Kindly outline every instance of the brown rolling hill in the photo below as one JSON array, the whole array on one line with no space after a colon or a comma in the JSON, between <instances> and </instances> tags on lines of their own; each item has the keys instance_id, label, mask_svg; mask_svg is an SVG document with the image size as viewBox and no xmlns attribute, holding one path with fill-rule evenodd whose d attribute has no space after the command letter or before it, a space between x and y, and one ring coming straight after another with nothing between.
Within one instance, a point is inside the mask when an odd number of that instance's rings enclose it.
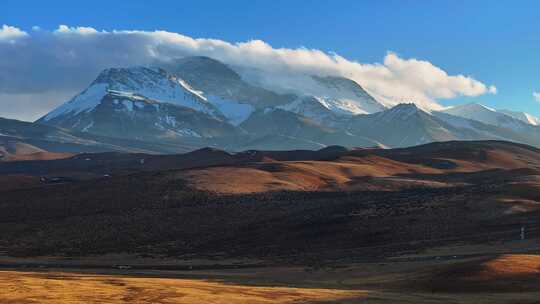
<instances>
[{"instance_id":1,"label":"brown rolling hill","mask_svg":"<svg viewBox=\"0 0 540 304\"><path fill-rule=\"evenodd\" d=\"M188 183L198 189L223 193L247 193L284 190L337 191L371 190L422 186L434 187L453 186L471 183L476 179L490 179L509 178L514 176L536 176L540 171L540 150L528 146L498 142L447 142L402 149L359 149L348 151L336 149L326 157L310 157L299 152L284 153L260 152L259 162L252 162L232 167L228 166L220 166L187 170L181 174Z\"/></svg>"},{"instance_id":2,"label":"brown rolling hill","mask_svg":"<svg viewBox=\"0 0 540 304\"><path fill-rule=\"evenodd\" d=\"M531 292L538 291L538 286L540 286L540 256L532 254L504 254L506 255L489 256L469 259L464 261L444 264L429 268L424 271L418 271L414 280L409 279L403 284L415 290L423 290L432 292L461 293L475 293L482 292L486 293L496 291L500 293L507 292Z\"/></svg>"},{"instance_id":3,"label":"brown rolling hill","mask_svg":"<svg viewBox=\"0 0 540 304\"><path fill-rule=\"evenodd\" d=\"M48 255L83 255L123 252L153 256L196 257L252 257L268 259L284 259L293 263L337 259L350 261L381 258L456 243L479 243L517 239L522 226L527 227L527 237L540 238L540 150L524 145L495 141L463 142L453 141L400 149L348 149L331 147L316 151L249 151L233 154L213 149L204 149L181 155L157 155L112 153L80 154L64 160L0 162L0 174L5 177L0 188L0 251L17 256ZM16 176L22 186L13 186L13 179L6 176Z\"/></svg>"},{"instance_id":4,"label":"brown rolling hill","mask_svg":"<svg viewBox=\"0 0 540 304\"><path fill-rule=\"evenodd\" d=\"M36 160L47 160L60 159L69 157L73 155L72 153L50 152L32 145L21 140L17 138L4 136L0 136L0 161L13 161Z\"/></svg>"}]
</instances>

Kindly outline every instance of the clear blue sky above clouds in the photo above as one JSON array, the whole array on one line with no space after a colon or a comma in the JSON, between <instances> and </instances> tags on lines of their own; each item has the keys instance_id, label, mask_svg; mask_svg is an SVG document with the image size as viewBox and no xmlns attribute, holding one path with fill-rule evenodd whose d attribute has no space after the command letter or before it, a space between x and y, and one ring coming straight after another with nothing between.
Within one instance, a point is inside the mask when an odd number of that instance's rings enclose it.
<instances>
[{"instance_id":1,"label":"clear blue sky above clouds","mask_svg":"<svg viewBox=\"0 0 540 304\"><path fill-rule=\"evenodd\" d=\"M261 39L276 47L294 48L303 46L337 53L349 59L369 63L382 61L387 51L393 51L403 57L427 60L451 74L462 74L471 76L485 83L496 85L499 93L451 100L442 100L443 104L466 102L479 102L497 108L506 108L527 111L540 116L540 103L534 100L532 93L540 90L540 1L389 1L327 0L311 1L307 0L239 1L101 1L23 1L3 0L0 6L0 24L7 24L29 31L33 25L52 30L63 24L74 26L90 26L100 30L164 30L181 33L196 38L215 38L233 42Z\"/></svg>"}]
</instances>

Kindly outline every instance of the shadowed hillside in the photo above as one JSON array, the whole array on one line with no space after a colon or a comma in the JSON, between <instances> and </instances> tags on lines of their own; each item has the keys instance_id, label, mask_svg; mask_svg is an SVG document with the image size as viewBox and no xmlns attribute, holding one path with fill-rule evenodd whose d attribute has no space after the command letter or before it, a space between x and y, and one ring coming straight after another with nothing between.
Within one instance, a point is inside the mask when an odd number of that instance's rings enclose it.
<instances>
[{"instance_id":1,"label":"shadowed hillside","mask_svg":"<svg viewBox=\"0 0 540 304\"><path fill-rule=\"evenodd\" d=\"M500 142L446 142L404 149L387 150L379 149L348 150L335 147L317 151L264 152L252 151L235 154L209 149L176 156L151 156L140 154L83 154L69 159L28 163L12 162L1 164L0 171L29 180L22 187L4 186L0 208L1 250L10 255L80 255L124 252L162 256L175 256L277 258L304 263L313 259L368 259L458 242L470 242L517 239L521 226L527 226L528 237L538 237L540 152L527 146Z\"/></svg>"}]
</instances>

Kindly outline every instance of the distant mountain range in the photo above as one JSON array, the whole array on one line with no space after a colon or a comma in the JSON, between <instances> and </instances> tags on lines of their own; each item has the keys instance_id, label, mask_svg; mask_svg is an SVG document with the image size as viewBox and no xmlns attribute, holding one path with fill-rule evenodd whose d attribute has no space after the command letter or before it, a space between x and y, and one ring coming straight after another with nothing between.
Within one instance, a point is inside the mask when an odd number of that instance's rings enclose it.
<instances>
[{"instance_id":1,"label":"distant mountain range","mask_svg":"<svg viewBox=\"0 0 540 304\"><path fill-rule=\"evenodd\" d=\"M304 149L319 149L326 146L339 145L350 147L405 147L437 141L498 139L540 146L540 134L539 119L527 113L491 109L475 103L456 106L440 111L426 111L415 106L413 102L388 108L373 97L356 82L344 77L313 75L301 93L280 93L252 84L227 65L208 57L187 57L153 67L110 68L103 71L85 90L34 123L0 120L0 136L15 141L53 152L127 151L132 152L167 153L184 152L206 146L210 146L234 151L250 149L277 150Z\"/></svg>"}]
</instances>

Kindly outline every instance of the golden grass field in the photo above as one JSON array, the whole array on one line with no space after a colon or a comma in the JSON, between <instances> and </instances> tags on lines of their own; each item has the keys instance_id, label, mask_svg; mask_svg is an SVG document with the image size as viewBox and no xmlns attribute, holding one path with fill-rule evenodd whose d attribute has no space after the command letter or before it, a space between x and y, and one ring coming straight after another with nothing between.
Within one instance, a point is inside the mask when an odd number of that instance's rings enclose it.
<instances>
[{"instance_id":1,"label":"golden grass field","mask_svg":"<svg viewBox=\"0 0 540 304\"><path fill-rule=\"evenodd\" d=\"M287 303L479 303L540 303L540 255L517 254L446 261L377 263L356 264L345 267L313 269L297 267L272 267L253 269L208 271L148 271L144 272L109 270L93 273L86 270L15 271L11 270L0 271L0 303L182 303L189 304L212 303L216 304Z\"/></svg>"},{"instance_id":2,"label":"golden grass field","mask_svg":"<svg viewBox=\"0 0 540 304\"><path fill-rule=\"evenodd\" d=\"M273 287L259 287L224 283L193 279L148 278L113 275L102 275L53 272L40 273L34 272L25 272L3 271L0 275L0 303L7 303L174 303L198 304L203 303L306 303L316 301L338 301L361 297L364 293L360 291L350 290Z\"/></svg>"}]
</instances>

